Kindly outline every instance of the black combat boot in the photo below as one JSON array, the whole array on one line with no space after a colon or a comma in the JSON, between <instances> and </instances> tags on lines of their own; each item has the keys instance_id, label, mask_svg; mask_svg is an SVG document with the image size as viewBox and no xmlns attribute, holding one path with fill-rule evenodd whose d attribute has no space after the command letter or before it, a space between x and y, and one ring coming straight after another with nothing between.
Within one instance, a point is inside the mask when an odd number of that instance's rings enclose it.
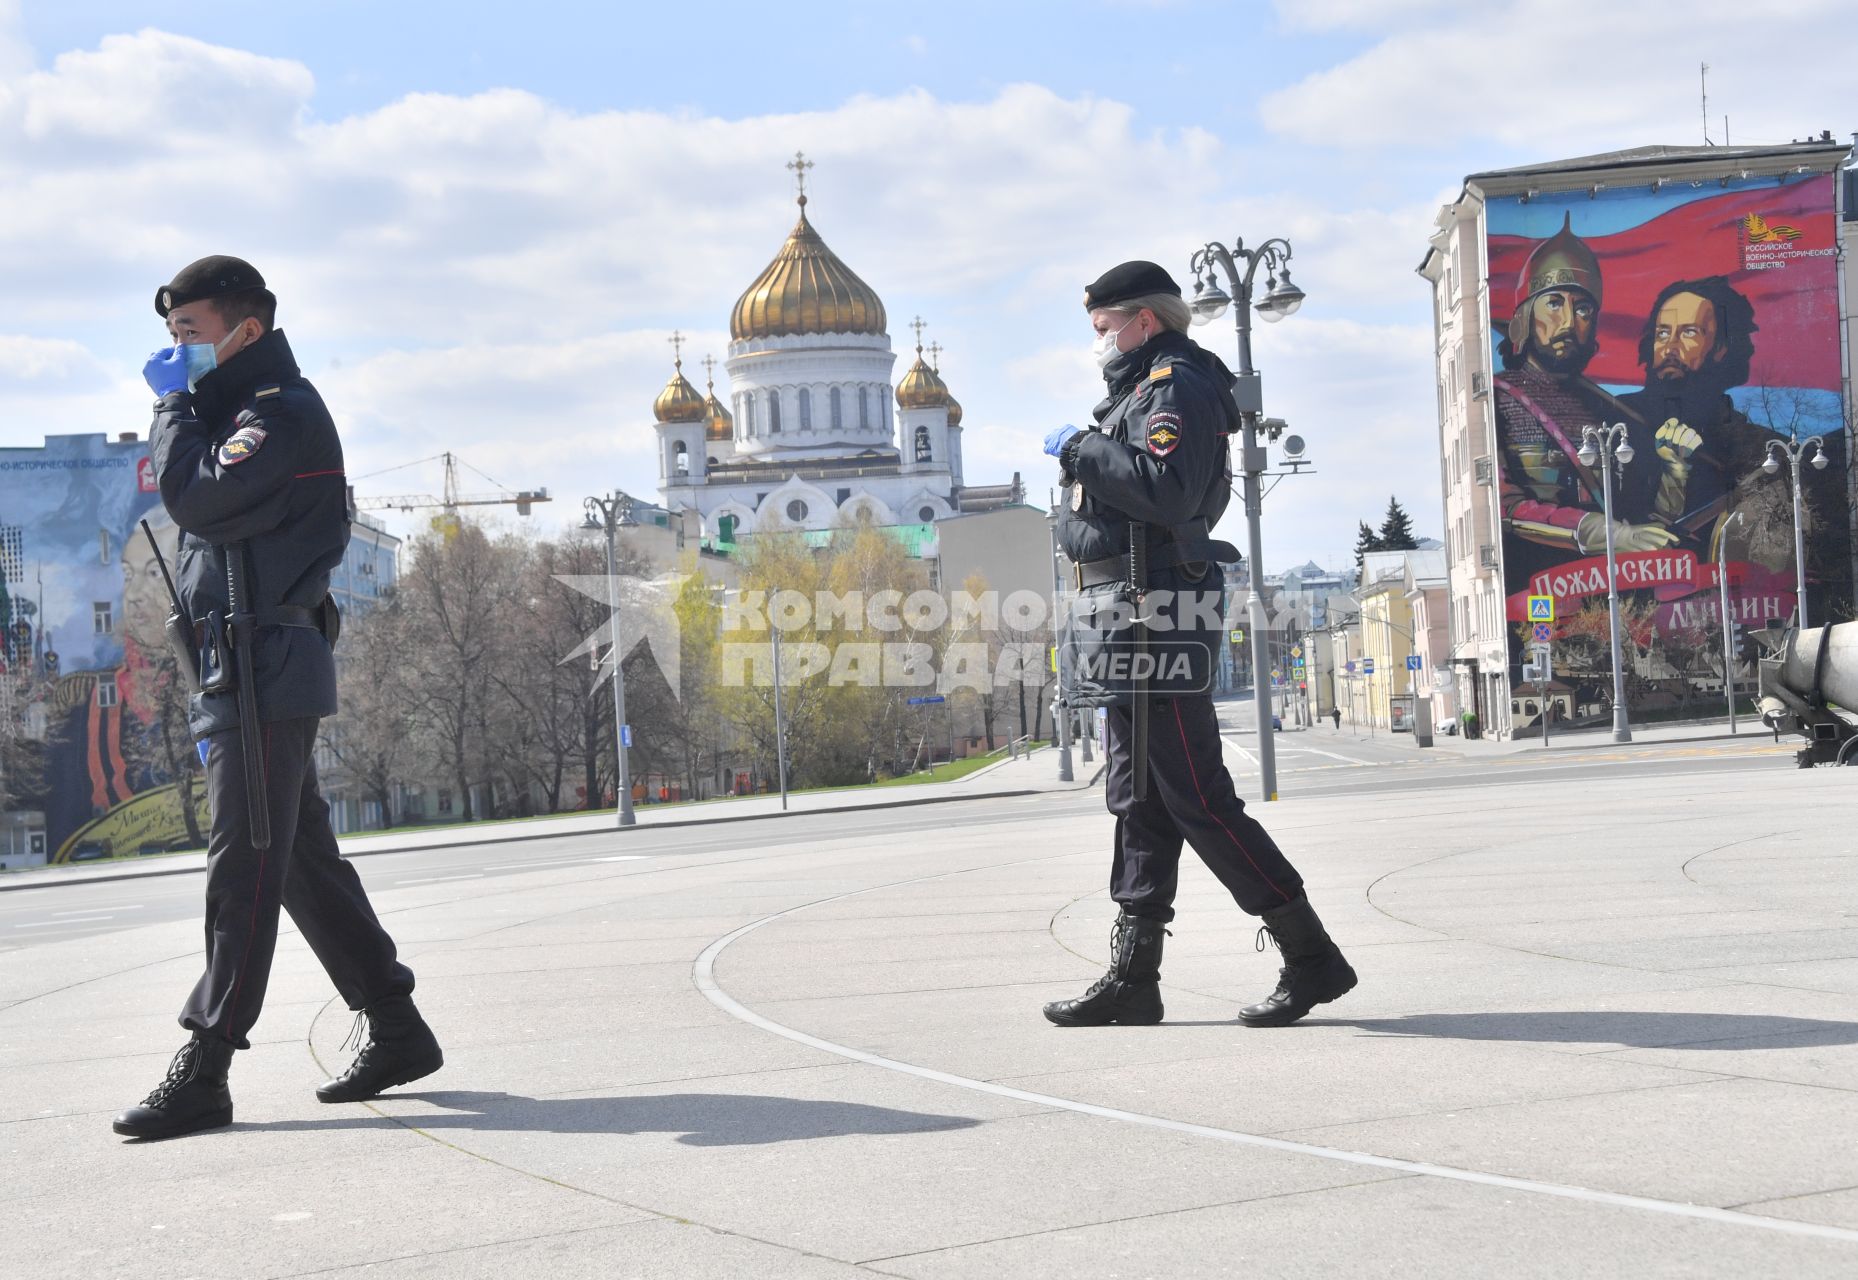
<instances>
[{"instance_id":1,"label":"black combat boot","mask_svg":"<svg viewBox=\"0 0 1858 1280\"><path fill-rule=\"evenodd\" d=\"M1166 929L1160 921L1122 913L1113 927L1111 968L1079 998L1046 1004L1043 1011L1048 1020L1060 1026L1096 1026L1118 1023L1129 1025L1152 1025L1163 1021L1163 1005L1159 992L1159 972Z\"/></svg>"},{"instance_id":2,"label":"black combat boot","mask_svg":"<svg viewBox=\"0 0 1858 1280\"><path fill-rule=\"evenodd\" d=\"M435 1036L407 994L383 998L359 1013L351 1039L359 1039L363 1017L368 1025L369 1036L347 1071L317 1087L316 1095L324 1103L338 1103L364 1100L437 1071L443 1065L443 1055Z\"/></svg>"},{"instance_id":3,"label":"black combat boot","mask_svg":"<svg viewBox=\"0 0 1858 1280\"><path fill-rule=\"evenodd\" d=\"M1259 942L1261 951L1267 934L1277 946L1284 960L1276 990L1262 1002L1241 1009L1238 1019L1248 1026L1279 1026L1291 1024L1308 1014L1315 1005L1335 1000L1355 987L1357 976L1325 929L1305 896L1263 914Z\"/></svg>"},{"instance_id":4,"label":"black combat boot","mask_svg":"<svg viewBox=\"0 0 1858 1280\"><path fill-rule=\"evenodd\" d=\"M223 1038L195 1034L173 1058L166 1077L141 1104L116 1115L112 1125L114 1133L136 1139L163 1139L230 1125L234 1116L227 1075L235 1047Z\"/></svg>"}]
</instances>

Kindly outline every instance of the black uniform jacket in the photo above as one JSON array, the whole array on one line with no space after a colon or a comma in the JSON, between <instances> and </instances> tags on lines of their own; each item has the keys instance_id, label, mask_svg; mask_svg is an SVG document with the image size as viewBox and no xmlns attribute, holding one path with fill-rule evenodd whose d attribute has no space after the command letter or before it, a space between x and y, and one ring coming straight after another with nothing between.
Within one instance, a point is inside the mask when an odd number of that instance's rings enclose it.
<instances>
[{"instance_id":1,"label":"black uniform jacket","mask_svg":"<svg viewBox=\"0 0 1858 1280\"><path fill-rule=\"evenodd\" d=\"M1067 557L1082 565L1128 555L1131 522L1145 527L1151 569L1147 589L1170 594L1176 603L1150 632L1149 647L1161 658L1160 675L1146 687L1159 696L1209 690L1213 653L1223 627L1217 616L1223 580L1216 562L1204 556L1211 530L1229 505L1232 478L1227 436L1239 427L1239 415L1229 393L1235 379L1223 363L1180 333L1163 332L1134 351L1118 356L1105 370L1108 395L1092 411L1098 429L1074 435L1061 453L1061 467L1074 481L1060 507L1058 534ZM1121 696L1086 687L1066 692L1070 705L1102 705L1124 700ZM1079 597L1087 611L1094 594L1115 593L1115 586L1085 587ZM1173 655L1186 655L1192 674L1181 676ZM1195 596L1203 606L1197 611L1178 606Z\"/></svg>"},{"instance_id":2,"label":"black uniform jacket","mask_svg":"<svg viewBox=\"0 0 1858 1280\"><path fill-rule=\"evenodd\" d=\"M180 530L176 583L188 614L197 623L229 606L226 561L233 544L247 542L249 602L261 620L253 653L260 719L267 721L327 716L336 712L336 676L331 644L317 628L264 624L267 613L281 605L320 610L349 540L349 522L343 456L333 420L313 386L302 376L282 330L273 330L200 380L194 392L171 393L156 403L149 447L164 506ZM237 726L236 696L195 694L188 719L196 738Z\"/></svg>"}]
</instances>

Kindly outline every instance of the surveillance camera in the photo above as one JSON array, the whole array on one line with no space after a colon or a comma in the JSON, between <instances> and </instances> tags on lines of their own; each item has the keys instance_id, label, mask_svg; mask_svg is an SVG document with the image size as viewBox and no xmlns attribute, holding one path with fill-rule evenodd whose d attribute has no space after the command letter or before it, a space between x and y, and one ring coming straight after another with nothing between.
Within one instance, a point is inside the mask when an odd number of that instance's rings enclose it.
<instances>
[{"instance_id":1,"label":"surveillance camera","mask_svg":"<svg viewBox=\"0 0 1858 1280\"><path fill-rule=\"evenodd\" d=\"M1285 457L1293 459L1301 457L1306 449L1306 443L1300 435L1290 434L1283 438L1280 446Z\"/></svg>"}]
</instances>

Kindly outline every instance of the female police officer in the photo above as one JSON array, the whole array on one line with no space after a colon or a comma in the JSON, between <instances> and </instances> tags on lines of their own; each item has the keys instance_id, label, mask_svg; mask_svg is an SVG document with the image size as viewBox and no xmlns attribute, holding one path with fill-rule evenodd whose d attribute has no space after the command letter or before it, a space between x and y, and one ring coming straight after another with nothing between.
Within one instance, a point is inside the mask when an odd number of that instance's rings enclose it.
<instances>
[{"instance_id":1,"label":"female police officer","mask_svg":"<svg viewBox=\"0 0 1858 1280\"><path fill-rule=\"evenodd\" d=\"M1209 537L1232 492L1227 437L1240 423L1227 367L1184 335L1191 315L1178 286L1158 264L1136 260L1118 265L1089 286L1084 297L1109 394L1093 409L1094 429L1060 428L1047 437L1044 450L1059 460L1066 484L1058 535L1075 568L1078 592L1067 634L1067 705L1108 707L1107 806L1116 819L1110 889L1121 910L1113 931L1111 968L1082 997L1048 1004L1044 1015L1057 1025L1154 1024L1164 1017L1158 982L1165 924L1172 919L1182 843L1189 842L1244 910L1259 917L1284 958L1276 990L1238 1015L1247 1026L1283 1026L1354 988L1356 976L1304 896L1301 878L1266 831L1246 813L1224 764L1210 691L1213 647L1221 630L1219 561L1238 559L1235 549Z\"/></svg>"}]
</instances>

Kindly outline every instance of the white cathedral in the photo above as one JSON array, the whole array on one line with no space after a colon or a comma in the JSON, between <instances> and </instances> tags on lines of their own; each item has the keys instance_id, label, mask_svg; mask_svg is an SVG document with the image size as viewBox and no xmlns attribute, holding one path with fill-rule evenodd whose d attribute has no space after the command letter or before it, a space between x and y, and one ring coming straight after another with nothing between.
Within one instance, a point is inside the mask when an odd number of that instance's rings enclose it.
<instances>
[{"instance_id":1,"label":"white cathedral","mask_svg":"<svg viewBox=\"0 0 1858 1280\"><path fill-rule=\"evenodd\" d=\"M807 219L803 158L796 157L802 183L799 219L776 256L734 304L725 369L729 385L727 406L714 391L701 395L682 373L681 352L669 381L654 402L662 505L671 512L698 512L704 537L732 543L737 534L797 529L819 530L867 519L879 526L923 524L1025 501L1019 478L1006 485L968 486L962 472L961 407L923 353L919 322L915 361L892 392L890 377L895 361L881 298L828 248Z\"/></svg>"}]
</instances>

